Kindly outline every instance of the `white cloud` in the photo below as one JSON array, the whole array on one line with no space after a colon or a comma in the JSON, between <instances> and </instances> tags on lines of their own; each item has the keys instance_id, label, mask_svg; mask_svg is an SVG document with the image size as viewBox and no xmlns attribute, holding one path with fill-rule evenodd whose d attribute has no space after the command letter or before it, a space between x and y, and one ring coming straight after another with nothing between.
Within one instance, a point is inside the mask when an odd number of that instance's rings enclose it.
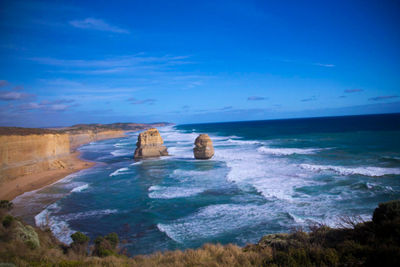
<instances>
[{"instance_id":1,"label":"white cloud","mask_svg":"<svg viewBox=\"0 0 400 267\"><path fill-rule=\"evenodd\" d=\"M313 65L324 67L334 67L337 66L333 64L329 64L317 63L313 63Z\"/></svg>"},{"instance_id":2,"label":"white cloud","mask_svg":"<svg viewBox=\"0 0 400 267\"><path fill-rule=\"evenodd\" d=\"M110 32L125 34L130 34L129 30L125 29L112 25L111 25L100 19L91 18L87 18L83 20L73 20L68 23L71 25L77 28L94 30Z\"/></svg>"},{"instance_id":3,"label":"white cloud","mask_svg":"<svg viewBox=\"0 0 400 267\"><path fill-rule=\"evenodd\" d=\"M28 98L33 96L33 95L25 93L13 91L3 91L5 92L0 92L0 100L6 101L19 100Z\"/></svg>"}]
</instances>

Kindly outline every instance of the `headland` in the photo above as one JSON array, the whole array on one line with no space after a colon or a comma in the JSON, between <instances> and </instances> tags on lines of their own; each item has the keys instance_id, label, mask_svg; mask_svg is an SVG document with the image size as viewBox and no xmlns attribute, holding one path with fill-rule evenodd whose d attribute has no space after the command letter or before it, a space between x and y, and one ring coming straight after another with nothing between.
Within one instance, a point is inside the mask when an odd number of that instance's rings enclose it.
<instances>
[{"instance_id":1,"label":"headland","mask_svg":"<svg viewBox=\"0 0 400 267\"><path fill-rule=\"evenodd\" d=\"M135 123L115 123L113 124L80 124L69 127L57 128L30 128L8 127L0 127L0 157L1 161L0 170L0 199L5 199L10 200L25 192L35 190L55 182L70 174L93 166L94 162L83 160L79 157L80 154L77 148L82 145L101 140L124 137L126 132L132 131L136 131L168 125L165 123L141 124Z\"/></svg>"}]
</instances>

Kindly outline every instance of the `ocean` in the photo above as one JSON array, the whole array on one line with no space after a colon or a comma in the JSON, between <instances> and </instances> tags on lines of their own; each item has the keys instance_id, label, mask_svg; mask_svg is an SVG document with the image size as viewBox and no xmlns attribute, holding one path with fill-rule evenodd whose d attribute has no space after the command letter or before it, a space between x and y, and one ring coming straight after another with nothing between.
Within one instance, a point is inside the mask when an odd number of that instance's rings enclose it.
<instances>
[{"instance_id":1,"label":"ocean","mask_svg":"<svg viewBox=\"0 0 400 267\"><path fill-rule=\"evenodd\" d=\"M220 123L177 125L158 128L171 156L139 161L132 160L138 133L129 133L127 137L91 143L80 147L82 158L97 162L94 167L68 176L54 184L41 189L21 195L14 200L15 213L30 223L49 226L54 234L63 242L71 242L70 234L80 230L92 239L115 231L124 242L120 245L132 255L146 254L161 250L169 250L199 247L206 242L243 245L256 242L265 234L290 231L319 224L337 227L343 225L343 218L350 217L356 220L370 220L375 207L381 202L400 198L400 114L375 115ZM201 133L209 134L214 144L215 154L211 160L195 160L192 152L194 140Z\"/></svg>"}]
</instances>

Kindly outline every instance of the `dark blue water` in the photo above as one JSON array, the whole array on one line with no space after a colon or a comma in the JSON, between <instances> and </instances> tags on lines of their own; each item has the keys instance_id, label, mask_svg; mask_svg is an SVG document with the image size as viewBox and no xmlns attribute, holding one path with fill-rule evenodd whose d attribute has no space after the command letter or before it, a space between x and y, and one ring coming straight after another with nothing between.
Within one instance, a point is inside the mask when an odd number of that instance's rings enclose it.
<instances>
[{"instance_id":1,"label":"dark blue water","mask_svg":"<svg viewBox=\"0 0 400 267\"><path fill-rule=\"evenodd\" d=\"M199 247L206 242L235 243L241 245L251 242L257 242L264 234L289 231L295 227L304 227L316 223L324 223L334 227L339 225L343 216L358 216L365 220L369 219L378 202L400 198L400 114L380 115L263 121L183 125L159 128L171 156L135 162L132 158L138 133L130 133L127 137L88 144L80 148L83 157L98 162L95 167L72 175L53 185L37 191L25 194L15 199L16 209L28 220L34 221L39 225L48 224L61 241L70 242L69 235L75 231L81 231L93 238L111 232L117 232L122 240L126 240L124 245L132 255L150 253L159 250ZM201 133L208 133L214 142L215 154L212 160L202 161L194 160L192 151L194 139Z\"/></svg>"}]
</instances>

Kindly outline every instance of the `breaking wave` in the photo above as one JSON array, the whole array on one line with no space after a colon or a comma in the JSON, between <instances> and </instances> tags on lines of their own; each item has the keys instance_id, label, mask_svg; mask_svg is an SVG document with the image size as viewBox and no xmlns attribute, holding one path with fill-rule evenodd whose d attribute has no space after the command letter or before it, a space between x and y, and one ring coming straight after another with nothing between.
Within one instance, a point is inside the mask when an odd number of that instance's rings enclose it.
<instances>
[{"instance_id":1,"label":"breaking wave","mask_svg":"<svg viewBox=\"0 0 400 267\"><path fill-rule=\"evenodd\" d=\"M130 169L126 167L123 168L117 169L117 170L113 172L108 176L112 177L113 176L117 176L123 174Z\"/></svg>"},{"instance_id":2,"label":"breaking wave","mask_svg":"<svg viewBox=\"0 0 400 267\"><path fill-rule=\"evenodd\" d=\"M298 165L304 169L313 171L314 172L328 171L332 171L341 175L347 176L348 175L359 175L375 177L383 176L388 175L400 175L400 168L392 168L370 167L348 167L328 165L322 165L302 164Z\"/></svg>"}]
</instances>

